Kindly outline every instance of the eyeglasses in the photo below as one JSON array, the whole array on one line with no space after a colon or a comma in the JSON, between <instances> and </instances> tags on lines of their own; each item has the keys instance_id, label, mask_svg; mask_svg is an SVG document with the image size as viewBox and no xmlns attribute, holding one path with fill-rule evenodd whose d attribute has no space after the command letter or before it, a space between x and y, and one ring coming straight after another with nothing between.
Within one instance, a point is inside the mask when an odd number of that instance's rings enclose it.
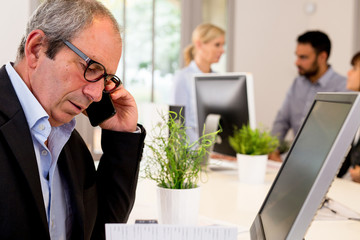
<instances>
[{"instance_id":1,"label":"eyeglasses","mask_svg":"<svg viewBox=\"0 0 360 240\"><path fill-rule=\"evenodd\" d=\"M118 87L122 84L120 78L115 75L111 74L107 74L105 67L102 64L95 61L91 59L72 44L69 41L63 40L64 44L67 46L87 63L87 65L84 71L84 77L86 81L91 82L96 82L104 78L104 88L103 92L106 93L110 93L112 92Z\"/></svg>"}]
</instances>

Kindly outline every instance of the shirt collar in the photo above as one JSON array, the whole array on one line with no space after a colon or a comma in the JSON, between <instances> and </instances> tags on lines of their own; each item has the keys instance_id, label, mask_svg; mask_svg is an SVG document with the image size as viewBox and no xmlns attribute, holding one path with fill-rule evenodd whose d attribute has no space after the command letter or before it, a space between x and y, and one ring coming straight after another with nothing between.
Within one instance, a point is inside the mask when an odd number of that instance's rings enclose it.
<instances>
[{"instance_id":1,"label":"shirt collar","mask_svg":"<svg viewBox=\"0 0 360 240\"><path fill-rule=\"evenodd\" d=\"M197 65L194 60L192 60L189 65L189 67L194 71L192 72L198 73L202 73L202 72ZM210 71L211 74L213 72L211 68Z\"/></svg>"},{"instance_id":2,"label":"shirt collar","mask_svg":"<svg viewBox=\"0 0 360 240\"><path fill-rule=\"evenodd\" d=\"M334 73L334 72L331 66L329 64L327 71L318 79L317 84L321 86L325 86L328 85L329 80L330 82L331 77Z\"/></svg>"},{"instance_id":3,"label":"shirt collar","mask_svg":"<svg viewBox=\"0 0 360 240\"><path fill-rule=\"evenodd\" d=\"M39 119L44 119L48 120L49 116L48 115L42 106L38 101L18 74L13 67L11 63L6 63L6 70L8 74L24 112L30 129L34 126ZM72 131L75 126L75 119L72 119L71 122L64 124L66 129L70 128Z\"/></svg>"}]
</instances>

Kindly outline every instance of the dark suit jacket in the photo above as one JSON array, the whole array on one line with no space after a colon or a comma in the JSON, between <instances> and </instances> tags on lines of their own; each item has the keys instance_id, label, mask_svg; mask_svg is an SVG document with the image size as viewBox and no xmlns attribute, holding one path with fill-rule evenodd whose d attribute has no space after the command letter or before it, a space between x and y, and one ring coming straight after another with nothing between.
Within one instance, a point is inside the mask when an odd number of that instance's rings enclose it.
<instances>
[{"instance_id":1,"label":"dark suit jacket","mask_svg":"<svg viewBox=\"0 0 360 240\"><path fill-rule=\"evenodd\" d=\"M143 134L122 133L103 130L102 138L103 154L97 172L95 169L92 157L81 137L75 129L59 157L58 164L59 172L70 190L72 217L72 231L69 239L104 239L104 224L110 222L126 222L134 202L139 168L145 134L145 130L141 126ZM19 240L34 239L40 240L50 239L43 200L37 163L30 132L25 116L4 66L0 70L0 239L4 240L9 239Z\"/></svg>"}]
</instances>

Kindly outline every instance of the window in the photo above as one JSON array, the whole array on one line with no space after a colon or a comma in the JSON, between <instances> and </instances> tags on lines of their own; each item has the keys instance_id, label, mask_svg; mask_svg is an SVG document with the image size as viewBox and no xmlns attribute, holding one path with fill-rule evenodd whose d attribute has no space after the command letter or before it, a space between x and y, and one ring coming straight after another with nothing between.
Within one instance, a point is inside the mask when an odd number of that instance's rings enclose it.
<instances>
[{"instance_id":1,"label":"window","mask_svg":"<svg viewBox=\"0 0 360 240\"><path fill-rule=\"evenodd\" d=\"M123 51L123 55L118 69L118 73L121 77L127 90L133 95L138 103L145 102L154 102L169 103L171 98L170 94L172 77L175 71L179 66L180 40L180 25L181 21L180 0L101 0L111 10L118 21L124 28L123 36L124 42Z\"/></svg>"}]
</instances>

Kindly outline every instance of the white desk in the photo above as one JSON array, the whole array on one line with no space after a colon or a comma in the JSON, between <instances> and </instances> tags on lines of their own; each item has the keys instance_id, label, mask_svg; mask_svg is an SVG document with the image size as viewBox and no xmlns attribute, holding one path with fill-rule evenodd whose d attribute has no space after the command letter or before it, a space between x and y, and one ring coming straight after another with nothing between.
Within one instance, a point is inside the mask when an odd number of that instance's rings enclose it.
<instances>
[{"instance_id":1,"label":"white desk","mask_svg":"<svg viewBox=\"0 0 360 240\"><path fill-rule=\"evenodd\" d=\"M325 221L316 220L312 222L312 223L306 235L306 240L311 239L342 239L351 240L360 239L360 222L358 221L343 220ZM327 196L357 212L360 213L360 184L356 183L350 181L336 178L334 181L328 192Z\"/></svg>"},{"instance_id":2,"label":"white desk","mask_svg":"<svg viewBox=\"0 0 360 240\"><path fill-rule=\"evenodd\" d=\"M239 182L236 170L228 171L210 171L207 175L203 174L207 181L200 184L201 188L200 224L222 222L233 224L249 229L276 175L276 170L272 169L267 171L265 184L259 185L253 185L243 184ZM306 240L317 239L337 240L340 239L360 239L360 221L340 220L323 221L315 220L311 225L305 237ZM156 198L156 186L155 182L144 179L139 179L137 191L137 196L134 207L129 219L128 223L134 223L136 219L157 219ZM336 201L341 203L360 213L360 184L354 183L346 180L336 179L333 183L329 191L328 196ZM249 232L239 233L239 239L250 239Z\"/></svg>"}]
</instances>

